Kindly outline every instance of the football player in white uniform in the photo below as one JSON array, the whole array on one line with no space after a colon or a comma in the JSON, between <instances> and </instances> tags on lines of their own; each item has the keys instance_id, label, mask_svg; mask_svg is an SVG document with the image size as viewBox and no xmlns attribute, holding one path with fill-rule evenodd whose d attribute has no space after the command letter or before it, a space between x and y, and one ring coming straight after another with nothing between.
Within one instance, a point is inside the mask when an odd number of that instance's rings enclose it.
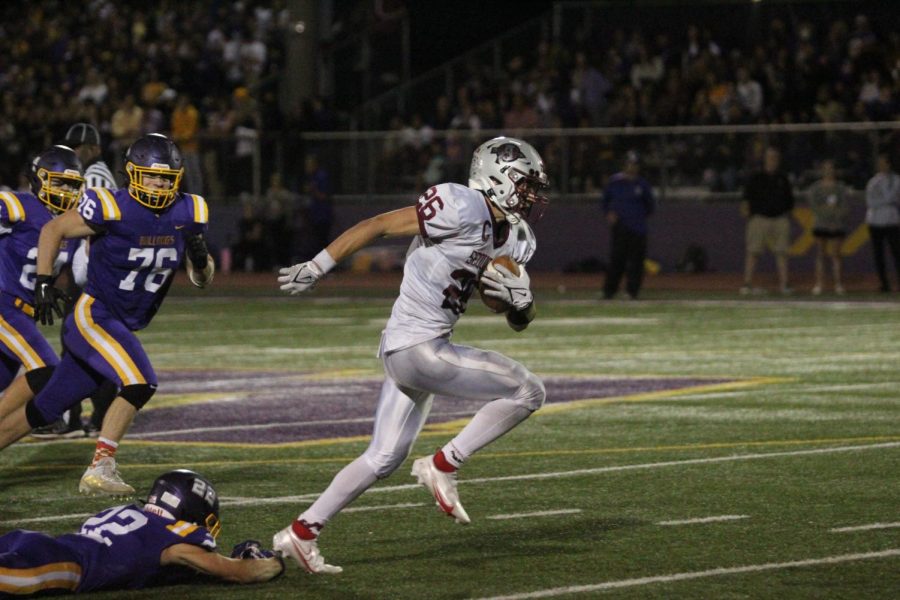
<instances>
[{"instance_id":1,"label":"football player in white uniform","mask_svg":"<svg viewBox=\"0 0 900 600\"><path fill-rule=\"evenodd\" d=\"M366 451L337 474L327 489L293 523L273 536L274 549L291 556L310 573L338 573L342 568L326 564L317 547L317 537L326 523L379 479L387 477L403 463L426 420L435 394L477 399L487 402L458 435L434 454L413 462L412 475L431 492L440 508L459 523L467 524L470 520L458 497L455 473L471 455L515 427L543 405L546 394L542 381L519 363L501 354L451 343L450 336L479 280L488 295L501 299L510 307L506 314L508 324L518 332L528 326L535 313L529 277L524 267L537 247L527 219L534 209L542 210L546 200L540 193L549 185L541 157L531 145L515 138L499 137L480 145L473 154L468 187L450 182L429 188L414 205L363 220L343 233L312 260L280 270L281 289L294 295L312 289L337 263L380 237L415 236L408 251L400 293L382 336L379 353L386 375L375 416L373 437ZM485 271L492 258L509 255L520 265L519 276L499 265Z\"/></svg>"}]
</instances>

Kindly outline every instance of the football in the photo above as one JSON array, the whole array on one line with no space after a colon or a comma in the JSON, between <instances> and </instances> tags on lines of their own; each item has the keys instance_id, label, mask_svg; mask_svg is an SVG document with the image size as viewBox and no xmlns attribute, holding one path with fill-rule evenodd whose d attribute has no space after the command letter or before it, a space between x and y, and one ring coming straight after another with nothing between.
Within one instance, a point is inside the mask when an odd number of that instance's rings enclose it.
<instances>
[{"instance_id":1,"label":"football","mask_svg":"<svg viewBox=\"0 0 900 600\"><path fill-rule=\"evenodd\" d=\"M510 305L497 298L485 295L485 288L479 279L478 291L482 301L489 310L496 313L505 313L510 309ZM509 256L499 256L489 263L485 270L493 269L495 264L501 265L516 275L520 273L518 264Z\"/></svg>"}]
</instances>

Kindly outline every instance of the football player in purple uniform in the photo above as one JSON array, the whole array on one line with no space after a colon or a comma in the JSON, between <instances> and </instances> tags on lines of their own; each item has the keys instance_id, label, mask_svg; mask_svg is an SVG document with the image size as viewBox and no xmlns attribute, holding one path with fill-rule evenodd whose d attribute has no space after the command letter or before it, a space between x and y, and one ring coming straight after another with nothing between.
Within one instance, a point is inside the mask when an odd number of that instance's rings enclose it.
<instances>
[{"instance_id":1,"label":"football player in purple uniform","mask_svg":"<svg viewBox=\"0 0 900 600\"><path fill-rule=\"evenodd\" d=\"M34 296L39 235L43 226L60 214L74 207L82 192L83 180L81 163L72 149L65 146L53 146L36 157L32 163L30 176L32 192L0 192L0 389L5 390L0 398L0 420L22 406L45 386L60 359L38 330L34 320ZM56 274L62 265L70 260L77 243L65 242L61 247L52 270ZM25 374L16 377L21 366Z\"/></svg>"},{"instance_id":2,"label":"football player in purple uniform","mask_svg":"<svg viewBox=\"0 0 900 600\"><path fill-rule=\"evenodd\" d=\"M189 278L197 287L204 287L213 279L214 265L202 236L208 225L208 207L201 196L178 192L183 172L181 153L175 144L163 135L150 133L136 140L126 152L127 189L112 191L102 188L87 189L75 209L44 227L39 238L35 300L35 316L43 323L53 323L53 315L61 316L59 301L63 293L52 285L51 268L64 239L89 236L91 240L87 280L83 292L63 326L63 342L67 350L50 380L35 398L0 422L0 448L5 447L32 429L55 421L65 410L91 393L106 380L114 381L120 390L104 419L93 461L79 483L80 492L91 495L130 496L135 490L123 481L116 467L115 452L137 411L149 401L157 388L157 377L146 353L133 332L145 328L157 312L172 282L173 274L185 255Z\"/></svg>"},{"instance_id":3,"label":"football player in purple uniform","mask_svg":"<svg viewBox=\"0 0 900 600\"><path fill-rule=\"evenodd\" d=\"M34 531L16 530L0 537L0 594L27 595L42 593L83 593L102 590L135 589L195 581L202 575L236 583L249 583L269 581L284 571L284 561L272 552L261 548L258 542L249 540L235 546L229 558L216 552L216 538L221 530L218 493L207 479L190 470L176 470L164 474L156 479L143 506L133 504L109 508L85 521L78 533L54 537Z\"/></svg>"}]
</instances>

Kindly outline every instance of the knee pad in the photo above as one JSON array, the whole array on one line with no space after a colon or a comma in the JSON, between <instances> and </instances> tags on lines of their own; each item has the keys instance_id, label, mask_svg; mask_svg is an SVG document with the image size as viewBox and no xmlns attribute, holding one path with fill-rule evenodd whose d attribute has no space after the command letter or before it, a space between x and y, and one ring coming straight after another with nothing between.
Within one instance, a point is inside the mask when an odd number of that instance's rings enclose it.
<instances>
[{"instance_id":1,"label":"knee pad","mask_svg":"<svg viewBox=\"0 0 900 600\"><path fill-rule=\"evenodd\" d=\"M33 429L47 425L53 422L61 416L61 414L53 416L48 420L36 405L34 399L30 399L25 406L25 411L26 419L31 429Z\"/></svg>"},{"instance_id":2,"label":"knee pad","mask_svg":"<svg viewBox=\"0 0 900 600\"><path fill-rule=\"evenodd\" d=\"M34 395L37 395L45 386L50 379L54 371L55 367L51 366L45 366L35 369L33 369L25 373L26 382Z\"/></svg>"},{"instance_id":3,"label":"knee pad","mask_svg":"<svg viewBox=\"0 0 900 600\"><path fill-rule=\"evenodd\" d=\"M118 394L137 409L135 410L140 410L152 397L156 390L156 385L146 384L125 385Z\"/></svg>"},{"instance_id":4,"label":"knee pad","mask_svg":"<svg viewBox=\"0 0 900 600\"><path fill-rule=\"evenodd\" d=\"M538 410L543 404L546 398L546 392L544 384L536 375L529 373L525 381L519 389L514 400L516 402L532 412Z\"/></svg>"}]
</instances>

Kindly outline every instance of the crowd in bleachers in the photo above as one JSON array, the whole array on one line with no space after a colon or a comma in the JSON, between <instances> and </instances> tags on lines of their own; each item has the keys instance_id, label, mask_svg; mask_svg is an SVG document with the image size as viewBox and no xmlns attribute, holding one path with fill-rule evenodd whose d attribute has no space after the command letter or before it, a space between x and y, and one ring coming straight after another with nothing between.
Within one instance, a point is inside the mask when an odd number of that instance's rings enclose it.
<instances>
[{"instance_id":1,"label":"crowd in bleachers","mask_svg":"<svg viewBox=\"0 0 900 600\"><path fill-rule=\"evenodd\" d=\"M410 107L408 113L385 112L374 126L389 131L380 151L376 192L410 191L440 180L464 181L470 151L484 129L518 132L532 128L864 121L895 120L900 112L900 34L885 20L862 13L851 3L837 3L831 12L802 14L787 4L773 6L757 24L730 22L696 7L678 22L639 18L636 12L595 10L589 18L572 19L556 41L548 31L518 48L506 48L500 70L490 61L469 61L453 92ZM254 140L263 135L279 139L282 157L296 157L303 149L297 140L304 131L336 129L354 121L349 106L339 115L328 108L340 98L318 98L279 107L278 86L285 59L284 31L289 22L285 1L183 2L164 0L148 7L135 2L47 0L36 4L0 3L0 185L19 186L27 157L61 138L68 126L79 121L96 123L104 138L107 159L115 170L128 143L143 131L168 131L192 156L189 169L205 173L203 192L215 197L250 191ZM642 150L651 167L667 165L672 184L699 185L722 191L738 190L743 174L758 160L767 140L755 136L682 137L661 148L648 137ZM632 139L593 137L578 139L565 147L557 140L535 140L549 162L567 161L566 180L555 183L567 192L594 192L617 166L613 160ZM799 136L776 141L785 149L785 162L797 177L814 167L824 143L839 160L838 168L851 182L859 184L871 170L872 147L869 139L845 135L834 138ZM301 187L299 162L283 174L288 188L299 192ZM743 27L754 34L735 36L735 29ZM455 132L448 136L434 136L435 129ZM200 175L186 176L188 186ZM892 137L881 144L899 143Z\"/></svg>"},{"instance_id":2,"label":"crowd in bleachers","mask_svg":"<svg viewBox=\"0 0 900 600\"><path fill-rule=\"evenodd\" d=\"M825 19L788 18L789 6L758 27L757 35L723 39L725 24L711 19L690 24L678 35L678 26L643 26L638 18L627 26L612 24L601 30L587 18L559 43L545 40L510 57L499 72L488 63L470 62L453 96L441 95L430 106L416 106L418 113L391 116L384 124L395 133L386 145L386 162L407 181L412 177L428 182L434 164L445 164L453 175L453 139L445 145L426 143L431 129L520 131L531 128L619 127L868 121L893 121L900 115L900 34L883 22L874 25L866 14L855 14L845 6L846 15ZM672 175L719 190L736 190L743 170L759 160L766 141L752 137L706 138L704 142L684 137L664 152L658 148L647 154L679 166ZM596 138L575 143L567 191L593 191L617 164L609 162L613 141ZM871 167L872 151L860 155L857 138L845 135L827 150L833 155L846 158L838 166L860 184ZM785 143L788 165L797 176L813 167L826 140L820 137ZM552 144L543 153L552 157L561 150Z\"/></svg>"},{"instance_id":3,"label":"crowd in bleachers","mask_svg":"<svg viewBox=\"0 0 900 600\"><path fill-rule=\"evenodd\" d=\"M184 2L165 0L148 5L135 2L50 0L31 3L9 2L0 4L0 108L4 117L0 122L0 183L12 187L18 185L27 159L45 146L60 141L70 124L81 121L97 124L114 168L128 144L143 132L170 131L187 151L196 151L199 137L226 139L251 136L261 128L277 128L281 122L276 100L278 74L284 55L280 33L287 15L283 2ZM241 165L241 145L228 142L231 146L224 155ZM222 165L208 164L237 180L244 172L240 169L221 169Z\"/></svg>"}]
</instances>

